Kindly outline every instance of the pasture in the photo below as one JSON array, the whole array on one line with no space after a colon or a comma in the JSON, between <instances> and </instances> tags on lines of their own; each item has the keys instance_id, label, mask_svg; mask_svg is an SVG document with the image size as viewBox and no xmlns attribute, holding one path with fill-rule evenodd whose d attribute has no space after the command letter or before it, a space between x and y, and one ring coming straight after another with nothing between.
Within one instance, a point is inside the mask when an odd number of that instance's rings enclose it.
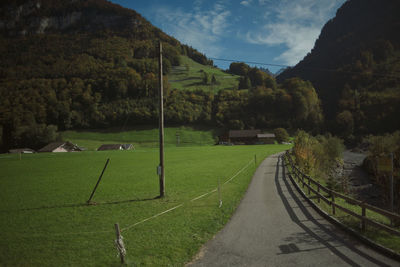
<instances>
[{"instance_id":1,"label":"pasture","mask_svg":"<svg viewBox=\"0 0 400 267\"><path fill-rule=\"evenodd\" d=\"M158 149L150 147L143 147L130 151L91 151L72 153L48 153L25 155L0 155L0 228L0 265L11 266L120 266L114 242L115 238L114 224L119 222L126 247L128 265L179 266L191 260L201 246L223 227L231 216L245 191L255 169L254 159L256 154L258 163L267 156L289 148L287 145L261 145L257 146L219 146L167 147L165 152L166 168L166 198L157 199L159 191L156 169L158 162ZM98 205L85 205L87 201L108 157L110 162L96 193L93 199ZM217 187L220 178L223 204L219 209L218 194L214 191ZM176 209L156 217L151 217L174 207Z\"/></svg>"},{"instance_id":2,"label":"pasture","mask_svg":"<svg viewBox=\"0 0 400 267\"><path fill-rule=\"evenodd\" d=\"M176 66L172 67L171 73L167 76L172 89L187 90L193 90L200 89L211 92L216 93L220 90L227 89L231 90L234 89L238 89L239 81L240 76L227 73L217 68L210 66L202 65L185 56L181 56L181 62L180 66ZM204 84L202 79L203 77L203 72L207 73L209 77L209 84ZM214 75L216 79L217 83L215 84L211 84L212 75Z\"/></svg>"},{"instance_id":3,"label":"pasture","mask_svg":"<svg viewBox=\"0 0 400 267\"><path fill-rule=\"evenodd\" d=\"M64 140L68 140L75 144L82 146L90 150L96 150L101 144L124 143L130 143L139 148L158 148L159 144L158 142L159 134L158 129L155 129L149 126L142 129L126 130L122 132L118 131L113 132L109 130L103 132L98 130L92 131L65 131L61 133ZM216 135L215 130L209 129L195 129L191 127L183 127L171 127L165 128L164 138L165 146L194 146L212 145L216 143L214 136ZM179 143L178 145L177 135L179 135Z\"/></svg>"}]
</instances>

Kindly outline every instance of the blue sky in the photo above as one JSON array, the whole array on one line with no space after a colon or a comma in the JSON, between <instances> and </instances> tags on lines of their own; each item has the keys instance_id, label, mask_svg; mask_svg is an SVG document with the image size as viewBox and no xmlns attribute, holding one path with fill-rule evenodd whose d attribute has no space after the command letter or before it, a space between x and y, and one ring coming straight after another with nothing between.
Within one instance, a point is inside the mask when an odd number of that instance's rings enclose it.
<instances>
[{"instance_id":1,"label":"blue sky","mask_svg":"<svg viewBox=\"0 0 400 267\"><path fill-rule=\"evenodd\" d=\"M295 65L311 50L323 26L327 21L335 16L337 9L347 0L212 0L110 0L113 2L137 11L154 25L158 27L166 33L173 36L183 43L190 45L203 53L208 57L230 59L248 62L256 62L286 65ZM214 60L214 64L224 69L228 68L230 63ZM264 66L274 72L280 69L279 67Z\"/></svg>"}]
</instances>

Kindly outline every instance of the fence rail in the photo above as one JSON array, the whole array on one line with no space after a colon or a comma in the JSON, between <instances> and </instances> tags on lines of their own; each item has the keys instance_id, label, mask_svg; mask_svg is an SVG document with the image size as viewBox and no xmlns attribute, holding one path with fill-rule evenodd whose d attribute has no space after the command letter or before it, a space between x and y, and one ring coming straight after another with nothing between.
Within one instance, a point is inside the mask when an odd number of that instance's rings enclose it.
<instances>
[{"instance_id":1,"label":"fence rail","mask_svg":"<svg viewBox=\"0 0 400 267\"><path fill-rule=\"evenodd\" d=\"M400 231L390 225L387 225L367 217L367 209L385 217L390 221L392 225L396 222L400 222L400 215L378 208L332 190L320 184L309 176L302 173L294 163L288 151L286 151L284 157L291 168L291 172L289 174L292 178L296 178L303 188L307 188L308 195L311 191L316 197L319 204L321 199L330 206L332 214L336 215L336 208L360 220L360 227L362 231L365 231L367 225L373 226L392 234L400 237ZM361 208L361 215L341 205L334 200L340 198L347 202ZM315 189L310 185L314 185L318 189Z\"/></svg>"}]
</instances>

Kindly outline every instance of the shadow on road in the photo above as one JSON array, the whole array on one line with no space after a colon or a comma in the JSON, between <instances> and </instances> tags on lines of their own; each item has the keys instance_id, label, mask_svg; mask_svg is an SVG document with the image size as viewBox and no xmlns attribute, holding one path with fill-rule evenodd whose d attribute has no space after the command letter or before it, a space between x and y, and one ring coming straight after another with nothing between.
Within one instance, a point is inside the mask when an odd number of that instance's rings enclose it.
<instances>
[{"instance_id":1,"label":"shadow on road","mask_svg":"<svg viewBox=\"0 0 400 267\"><path fill-rule=\"evenodd\" d=\"M329 249L334 254L350 265L353 266L361 266L337 249L337 247L345 246L346 247L355 253L371 262L381 266L390 266L370 256L356 248L356 247L347 240L337 235L333 230L328 228L322 224L310 214L307 208L295 193L292 186L286 176L284 164L281 157L279 157L276 167L275 182L278 193L281 198L286 210L290 216L291 220L304 230L304 232L298 232L295 236L288 238L289 244L278 246L283 254L296 253L306 251L321 249ZM296 244L305 243L319 245L319 247L306 250L300 250ZM301 211L308 220L300 220L294 211L294 209L300 209ZM295 201L297 207L292 207L289 202L289 199ZM312 222L314 226L312 229L303 222ZM330 243L335 242L342 245L335 246ZM282 173L282 179L279 179L280 168ZM284 192L284 188L287 190Z\"/></svg>"}]
</instances>

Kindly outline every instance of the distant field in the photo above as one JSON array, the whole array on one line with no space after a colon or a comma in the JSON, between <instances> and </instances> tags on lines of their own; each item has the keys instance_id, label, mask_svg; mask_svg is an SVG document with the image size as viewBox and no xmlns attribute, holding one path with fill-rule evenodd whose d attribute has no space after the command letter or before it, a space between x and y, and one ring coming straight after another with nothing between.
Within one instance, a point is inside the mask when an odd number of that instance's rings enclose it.
<instances>
[{"instance_id":1,"label":"distant field","mask_svg":"<svg viewBox=\"0 0 400 267\"><path fill-rule=\"evenodd\" d=\"M256 154L259 161L269 155L288 148L284 145L261 145L259 146L225 146L167 147L165 152L166 166L166 197L162 199L154 199L159 192L156 170L158 163L158 149L142 147L131 151L93 151L69 153L44 153L28 155L24 154L20 160L18 155L6 155L0 158L0 228L0 266L119 266L115 244L114 222L120 224L127 252L127 260L130 265L164 266L168 265L179 266L190 260L204 242L210 239L228 220L235 209L245 191L255 169L254 158ZM85 204L95 184L107 158L111 160L93 200L99 204L91 207ZM218 209L218 195L215 191L195 201L191 200L215 189L220 178L221 184L238 173L234 179L222 186L223 205ZM179 206L177 209L139 224L135 224L166 210Z\"/></svg>"},{"instance_id":2,"label":"distant field","mask_svg":"<svg viewBox=\"0 0 400 267\"><path fill-rule=\"evenodd\" d=\"M171 72L168 76L169 83L171 84L171 89L190 90L202 89L202 90L214 92L215 93L223 89L237 89L239 82L239 76L226 73L217 68L210 66L205 66L200 64L185 56L181 56L181 65L179 66L173 67ZM206 85L202 84L203 71L208 73L210 80L213 74L215 75L218 84L212 85L210 84Z\"/></svg>"},{"instance_id":3,"label":"distant field","mask_svg":"<svg viewBox=\"0 0 400 267\"><path fill-rule=\"evenodd\" d=\"M96 150L101 144L108 144L131 143L136 147L157 148L158 146L159 134L158 129L141 129L137 130L130 130L119 132L84 131L66 131L61 133L64 140L70 141L89 150ZM188 146L211 145L216 143L213 130L199 130L188 127L170 127L165 129L165 146ZM178 139L177 135L179 135L179 144Z\"/></svg>"}]
</instances>

